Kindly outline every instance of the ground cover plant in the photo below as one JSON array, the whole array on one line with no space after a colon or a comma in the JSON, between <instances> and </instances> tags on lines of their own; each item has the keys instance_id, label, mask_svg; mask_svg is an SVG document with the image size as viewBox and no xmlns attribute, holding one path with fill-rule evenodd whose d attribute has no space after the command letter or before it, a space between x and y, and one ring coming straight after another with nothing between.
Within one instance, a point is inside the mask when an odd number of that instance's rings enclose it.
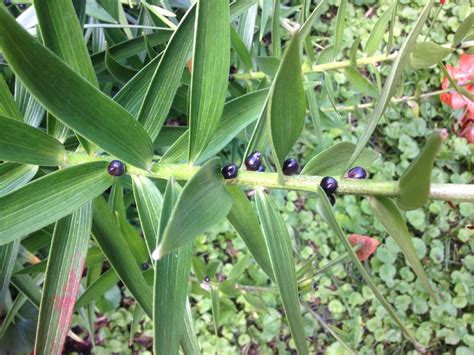
<instances>
[{"instance_id":1,"label":"ground cover plant","mask_svg":"<svg viewBox=\"0 0 474 355\"><path fill-rule=\"evenodd\" d=\"M82 1L36 0L31 4L11 0L0 7L0 162L0 303L1 307L0 350L13 353L110 352L199 353L391 353L424 352L467 354L474 350L472 224L474 193L472 182L474 42L472 9L469 2L456 4L442 1L312 1L198 0L195 5L187 1Z\"/></svg>"}]
</instances>

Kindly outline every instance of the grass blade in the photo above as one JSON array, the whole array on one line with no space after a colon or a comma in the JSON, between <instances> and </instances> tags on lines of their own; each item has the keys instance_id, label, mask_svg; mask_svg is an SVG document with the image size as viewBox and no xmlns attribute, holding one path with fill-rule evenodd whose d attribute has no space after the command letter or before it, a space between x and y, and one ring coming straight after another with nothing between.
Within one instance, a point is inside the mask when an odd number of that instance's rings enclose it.
<instances>
[{"instance_id":1,"label":"grass blade","mask_svg":"<svg viewBox=\"0 0 474 355\"><path fill-rule=\"evenodd\" d=\"M0 209L2 213L0 217L0 246L44 227L66 216L106 190L113 183L113 177L107 173L107 162L93 162L72 167L52 173L33 182L5 196L0 198Z\"/></svg>"},{"instance_id":2,"label":"grass blade","mask_svg":"<svg viewBox=\"0 0 474 355\"><path fill-rule=\"evenodd\" d=\"M146 168L152 157L152 148L150 140L145 131L133 118L129 113L77 74L56 56L36 41L10 16L4 8L0 8L0 43L3 53L11 68L27 88L46 109L68 126L83 136L118 158L139 167ZM34 61L28 60L35 57Z\"/></svg>"},{"instance_id":3,"label":"grass blade","mask_svg":"<svg viewBox=\"0 0 474 355\"><path fill-rule=\"evenodd\" d=\"M5 299L9 285L12 272L14 267L18 252L19 246L19 241L17 240L4 245L0 246L0 313L3 313L4 308L5 304Z\"/></svg>"},{"instance_id":4,"label":"grass blade","mask_svg":"<svg viewBox=\"0 0 474 355\"><path fill-rule=\"evenodd\" d=\"M193 241L196 236L204 232L209 228L217 223L221 222L227 215L232 205L232 200L226 190L220 171L221 166L218 158L214 158L202 166L198 172L187 182L174 208L159 244L157 248L153 253L153 259L159 259L169 252L177 249L188 243Z\"/></svg>"},{"instance_id":5,"label":"grass blade","mask_svg":"<svg viewBox=\"0 0 474 355\"><path fill-rule=\"evenodd\" d=\"M192 73L190 95L189 122L189 161L194 163L207 146L218 126L223 111L226 94L230 61L230 38L229 15L229 5L227 0L201 0L197 3L195 29L195 34L192 64Z\"/></svg>"},{"instance_id":6,"label":"grass blade","mask_svg":"<svg viewBox=\"0 0 474 355\"><path fill-rule=\"evenodd\" d=\"M296 276L295 265L290 237L286 226L280 214L273 203L263 190L259 189L256 195L256 205L272 268L275 279L283 304L288 323L299 354L308 354L308 347L306 342L302 316L300 308Z\"/></svg>"},{"instance_id":7,"label":"grass blade","mask_svg":"<svg viewBox=\"0 0 474 355\"><path fill-rule=\"evenodd\" d=\"M347 4L347 0L341 0L341 2L338 8L336 23L334 42L334 56L338 55L342 48L343 38L345 26L346 10Z\"/></svg>"},{"instance_id":8,"label":"grass blade","mask_svg":"<svg viewBox=\"0 0 474 355\"><path fill-rule=\"evenodd\" d=\"M392 18L392 14L396 6L396 2L394 2L382 15L377 21L373 28L370 32L368 39L365 46L365 54L368 56L373 56L377 50L379 48L387 29L389 23Z\"/></svg>"},{"instance_id":9,"label":"grass blade","mask_svg":"<svg viewBox=\"0 0 474 355\"><path fill-rule=\"evenodd\" d=\"M271 34L272 42L272 56L277 58L281 58L281 42L280 19L280 14L281 0L273 0L272 19L272 30Z\"/></svg>"},{"instance_id":10,"label":"grass blade","mask_svg":"<svg viewBox=\"0 0 474 355\"><path fill-rule=\"evenodd\" d=\"M184 316L183 327L183 333L181 341L181 347L185 355L193 355L201 353L198 342L197 337L194 330L192 319L192 314L190 305L188 299L186 302L186 311Z\"/></svg>"},{"instance_id":11,"label":"grass blade","mask_svg":"<svg viewBox=\"0 0 474 355\"><path fill-rule=\"evenodd\" d=\"M429 15L431 9L434 3L434 0L429 0L418 19L414 27L402 45L398 54L393 63L390 73L385 82L383 89L372 114L365 129L360 137L355 149L344 169L344 172L350 169L357 158L361 153L371 136L390 101L397 87L399 81L406 65L409 60L411 51L416 43L416 40L424 25Z\"/></svg>"},{"instance_id":12,"label":"grass blade","mask_svg":"<svg viewBox=\"0 0 474 355\"><path fill-rule=\"evenodd\" d=\"M109 269L104 273L88 287L85 291L77 300L75 304L75 309L77 310L87 305L103 295L115 285L117 284L120 279L114 269Z\"/></svg>"},{"instance_id":13,"label":"grass blade","mask_svg":"<svg viewBox=\"0 0 474 355\"><path fill-rule=\"evenodd\" d=\"M45 282L43 288L36 333L35 354L52 354L61 353L71 321L75 302L79 289L90 236L92 213L91 202L70 215L62 219L56 223L47 266Z\"/></svg>"},{"instance_id":14,"label":"grass blade","mask_svg":"<svg viewBox=\"0 0 474 355\"><path fill-rule=\"evenodd\" d=\"M55 166L64 165L66 153L64 146L58 140L38 129L30 126L20 121L0 116L0 130L3 134L0 137L0 160L46 166Z\"/></svg>"},{"instance_id":15,"label":"grass blade","mask_svg":"<svg viewBox=\"0 0 474 355\"><path fill-rule=\"evenodd\" d=\"M376 217L384 226L387 231L401 249L407 261L421 282L426 291L436 303L438 299L435 294L427 276L416 253L416 250L403 217L398 209L391 199L384 197L369 197L369 203Z\"/></svg>"}]
</instances>

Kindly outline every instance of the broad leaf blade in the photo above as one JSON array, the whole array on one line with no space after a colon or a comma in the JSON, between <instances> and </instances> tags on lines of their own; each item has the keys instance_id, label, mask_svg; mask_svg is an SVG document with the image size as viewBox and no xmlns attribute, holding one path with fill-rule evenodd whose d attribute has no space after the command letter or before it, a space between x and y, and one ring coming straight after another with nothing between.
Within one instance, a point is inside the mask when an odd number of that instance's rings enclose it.
<instances>
[{"instance_id":1,"label":"broad leaf blade","mask_svg":"<svg viewBox=\"0 0 474 355\"><path fill-rule=\"evenodd\" d=\"M443 141L447 138L447 130L436 131L430 136L419 154L410 164L401 177L398 184L399 188L399 195L396 201L398 206L404 210L412 210L422 207L428 200L430 190L431 174L434 164L435 159Z\"/></svg>"},{"instance_id":2,"label":"broad leaf blade","mask_svg":"<svg viewBox=\"0 0 474 355\"><path fill-rule=\"evenodd\" d=\"M308 350L300 307L296 277L295 264L291 242L287 227L280 214L273 203L263 190L259 189L256 195L256 205L274 276L282 301L286 316L288 320L289 326L299 354L308 354Z\"/></svg>"},{"instance_id":3,"label":"broad leaf blade","mask_svg":"<svg viewBox=\"0 0 474 355\"><path fill-rule=\"evenodd\" d=\"M393 63L391 71L385 82L383 89L368 123L359 140L354 151L344 169L346 171L353 166L354 162L361 153L371 136L390 101L393 96L405 67L415 44L416 40L424 25L429 15L431 9L434 3L434 0L429 0L418 19L414 27L401 47L397 56Z\"/></svg>"},{"instance_id":4,"label":"broad leaf blade","mask_svg":"<svg viewBox=\"0 0 474 355\"><path fill-rule=\"evenodd\" d=\"M407 261L412 268L424 287L427 293L431 296L434 301L438 300L432 288L428 278L424 270L416 253L416 250L405 222L400 212L392 200L386 197L369 197L369 202L373 212L377 218L384 226L387 231L399 246L405 256Z\"/></svg>"},{"instance_id":5,"label":"broad leaf blade","mask_svg":"<svg viewBox=\"0 0 474 355\"><path fill-rule=\"evenodd\" d=\"M44 227L61 218L66 216L106 190L113 183L113 179L107 172L107 162L93 162L72 167L52 173L33 182L5 196L0 199L0 209L2 213L0 217L0 245L7 243Z\"/></svg>"},{"instance_id":6,"label":"broad leaf blade","mask_svg":"<svg viewBox=\"0 0 474 355\"><path fill-rule=\"evenodd\" d=\"M227 216L232 204L232 200L225 188L223 179L220 173L220 164L218 158L214 158L202 166L196 174L187 182L171 215L159 245L153 256L155 259L159 259L169 252L175 250L188 243L193 241L195 237L204 232L215 224L220 222Z\"/></svg>"},{"instance_id":7,"label":"broad leaf blade","mask_svg":"<svg viewBox=\"0 0 474 355\"><path fill-rule=\"evenodd\" d=\"M333 210L325 193L321 187L318 187L318 193L317 208L322 218L333 230L345 248L355 266L375 296L393 320L401 329L404 335L416 346L421 348L421 347L408 329L398 316L393 308L390 304L380 292L370 276L358 258L354 250L336 219Z\"/></svg>"},{"instance_id":8,"label":"broad leaf blade","mask_svg":"<svg viewBox=\"0 0 474 355\"><path fill-rule=\"evenodd\" d=\"M182 337L183 329L183 322L186 312L185 308L186 304L189 274L191 267L192 249L192 244L188 244L168 254L160 260L155 263L153 324L154 332L154 350L155 354L173 354L178 353L179 343ZM163 203L166 207L162 212L159 225L158 236L163 235L166 226L172 215L173 209L177 202L179 194L179 187L173 179L169 179Z\"/></svg>"},{"instance_id":9,"label":"broad leaf blade","mask_svg":"<svg viewBox=\"0 0 474 355\"><path fill-rule=\"evenodd\" d=\"M301 172L302 175L329 176L337 176L346 165L348 160L354 151L355 145L348 142L341 142L326 149L312 158L305 166ZM379 158L380 158L380 154L368 148L364 148L361 154L360 154L355 162L356 165L366 168Z\"/></svg>"},{"instance_id":10,"label":"broad leaf blade","mask_svg":"<svg viewBox=\"0 0 474 355\"><path fill-rule=\"evenodd\" d=\"M299 33L295 32L286 49L271 89L270 98L268 104L268 127L270 131L272 146L276 159L277 170L281 173L281 166L286 156L300 135L303 128L306 109L306 104L301 67L301 53Z\"/></svg>"},{"instance_id":11,"label":"broad leaf blade","mask_svg":"<svg viewBox=\"0 0 474 355\"><path fill-rule=\"evenodd\" d=\"M3 132L0 136L0 160L7 161L46 166L59 166L64 164L65 160L66 152L63 145L57 140L51 136L38 129L16 120L0 116L0 132Z\"/></svg>"},{"instance_id":12,"label":"broad leaf blade","mask_svg":"<svg viewBox=\"0 0 474 355\"><path fill-rule=\"evenodd\" d=\"M93 218L92 233L98 245L124 284L144 310L148 316L152 317L152 291L141 272L137 262L124 237L120 229L112 212L103 198L99 197L93 201Z\"/></svg>"},{"instance_id":13,"label":"broad leaf blade","mask_svg":"<svg viewBox=\"0 0 474 355\"><path fill-rule=\"evenodd\" d=\"M56 223L47 266L45 282L43 287L37 329L35 348L35 353L42 354L50 354L61 353L71 321L75 302L79 289L90 235L92 216L91 202L70 215L62 219Z\"/></svg>"},{"instance_id":14,"label":"broad leaf blade","mask_svg":"<svg viewBox=\"0 0 474 355\"><path fill-rule=\"evenodd\" d=\"M189 117L189 161L194 162L205 149L217 129L223 110L228 82L228 75L230 60L230 38L229 15L229 5L227 0L201 0L197 3L195 29L195 36L193 54Z\"/></svg>"},{"instance_id":15,"label":"broad leaf blade","mask_svg":"<svg viewBox=\"0 0 474 355\"><path fill-rule=\"evenodd\" d=\"M36 41L8 14L4 8L0 8L0 46L12 69L28 89L45 108L65 124L113 155L131 164L144 168L151 162L152 154L152 148L150 140L145 131L128 112L82 78L56 56Z\"/></svg>"},{"instance_id":16,"label":"broad leaf blade","mask_svg":"<svg viewBox=\"0 0 474 355\"><path fill-rule=\"evenodd\" d=\"M426 68L436 64L441 61L450 54L456 50L452 48L446 48L431 42L422 42L416 44L413 49L412 53L410 55L410 64L413 68L418 69Z\"/></svg>"}]
</instances>

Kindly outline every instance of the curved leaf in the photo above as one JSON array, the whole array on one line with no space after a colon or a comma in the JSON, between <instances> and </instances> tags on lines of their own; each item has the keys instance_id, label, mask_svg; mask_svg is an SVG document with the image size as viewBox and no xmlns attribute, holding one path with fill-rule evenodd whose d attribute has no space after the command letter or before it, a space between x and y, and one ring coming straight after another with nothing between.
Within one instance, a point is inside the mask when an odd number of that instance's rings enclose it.
<instances>
[{"instance_id":1,"label":"curved leaf","mask_svg":"<svg viewBox=\"0 0 474 355\"><path fill-rule=\"evenodd\" d=\"M389 23L392 17L392 14L395 9L396 3L395 1L380 17L373 28L370 32L368 39L365 46L365 53L368 57L374 55L378 48L379 48L387 29Z\"/></svg>"},{"instance_id":2,"label":"curved leaf","mask_svg":"<svg viewBox=\"0 0 474 355\"><path fill-rule=\"evenodd\" d=\"M16 120L0 116L0 132L3 132L0 136L0 160L46 166L59 166L65 163L66 152L64 147L58 140L38 129Z\"/></svg>"},{"instance_id":3,"label":"curved leaf","mask_svg":"<svg viewBox=\"0 0 474 355\"><path fill-rule=\"evenodd\" d=\"M41 102L44 107L65 124L113 155L131 164L144 168L151 162L153 152L151 142L145 131L129 113L77 74L56 56L36 41L8 14L4 8L0 8L0 45L4 55L12 69L32 94Z\"/></svg>"},{"instance_id":4,"label":"curved leaf","mask_svg":"<svg viewBox=\"0 0 474 355\"><path fill-rule=\"evenodd\" d=\"M456 50L452 48L446 48L431 42L422 42L416 44L413 49L412 53L410 55L410 63L413 68L417 69L426 68L430 66L434 65L441 61L447 56Z\"/></svg>"},{"instance_id":5,"label":"curved leaf","mask_svg":"<svg viewBox=\"0 0 474 355\"><path fill-rule=\"evenodd\" d=\"M35 175L38 170L38 166L32 165L26 165L14 163L4 163L0 165L0 197L9 193L10 192L15 190L29 182Z\"/></svg>"},{"instance_id":6,"label":"curved leaf","mask_svg":"<svg viewBox=\"0 0 474 355\"><path fill-rule=\"evenodd\" d=\"M93 162L79 165L55 172L32 182L20 189L0 198L0 242L0 246L42 228L71 213L107 189L113 183L113 177L107 173L107 162Z\"/></svg>"}]
</instances>

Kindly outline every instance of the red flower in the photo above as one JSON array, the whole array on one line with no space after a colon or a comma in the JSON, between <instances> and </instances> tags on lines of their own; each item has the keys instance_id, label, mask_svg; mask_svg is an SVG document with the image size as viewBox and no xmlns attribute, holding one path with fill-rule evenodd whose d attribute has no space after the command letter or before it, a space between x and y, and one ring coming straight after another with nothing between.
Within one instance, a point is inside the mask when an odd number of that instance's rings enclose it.
<instances>
[{"instance_id":1,"label":"red flower","mask_svg":"<svg viewBox=\"0 0 474 355\"><path fill-rule=\"evenodd\" d=\"M440 0L440 4L443 5L445 4L446 0Z\"/></svg>"},{"instance_id":2,"label":"red flower","mask_svg":"<svg viewBox=\"0 0 474 355\"><path fill-rule=\"evenodd\" d=\"M469 143L474 143L474 101L471 100L455 91L451 91L440 95L441 101L454 109L465 109L465 114L461 117L459 135L467 139ZM467 84L473 80L474 80L474 55L462 54L457 68L449 65L446 66L449 74L455 81L456 79L458 85L462 85L467 90L474 93L474 84ZM444 77L442 84L442 88L447 89L450 84L448 78Z\"/></svg>"},{"instance_id":3,"label":"red flower","mask_svg":"<svg viewBox=\"0 0 474 355\"><path fill-rule=\"evenodd\" d=\"M376 250L379 244L379 241L373 238L366 236L357 234L353 234L348 237L349 242L352 246L356 246L358 244L362 244L362 247L356 253L359 259L359 260L363 261L369 258Z\"/></svg>"}]
</instances>

